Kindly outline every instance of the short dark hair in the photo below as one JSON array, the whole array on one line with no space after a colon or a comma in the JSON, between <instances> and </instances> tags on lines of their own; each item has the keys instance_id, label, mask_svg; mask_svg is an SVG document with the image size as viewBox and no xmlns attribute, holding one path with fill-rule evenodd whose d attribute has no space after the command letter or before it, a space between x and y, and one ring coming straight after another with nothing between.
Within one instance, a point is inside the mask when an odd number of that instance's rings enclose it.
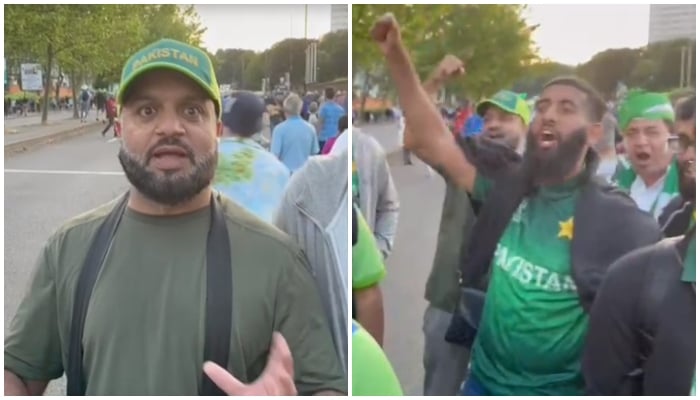
<instances>
[{"instance_id":1,"label":"short dark hair","mask_svg":"<svg viewBox=\"0 0 700 400\"><path fill-rule=\"evenodd\" d=\"M676 111L676 119L683 121L687 121L693 119L695 116L696 108L695 110L696 105L695 94L687 98L683 99L677 104Z\"/></svg>"},{"instance_id":2,"label":"short dark hair","mask_svg":"<svg viewBox=\"0 0 700 400\"><path fill-rule=\"evenodd\" d=\"M606 104L602 97L594 87L584 80L575 76L565 76L563 77L556 77L543 86L543 90L550 86L556 85L560 85L572 87L586 94L586 106L590 120L597 123L601 122L607 110Z\"/></svg>"},{"instance_id":3,"label":"short dark hair","mask_svg":"<svg viewBox=\"0 0 700 400\"><path fill-rule=\"evenodd\" d=\"M341 133L348 129L348 118L347 114L341 117L338 122L338 132Z\"/></svg>"},{"instance_id":4,"label":"short dark hair","mask_svg":"<svg viewBox=\"0 0 700 400\"><path fill-rule=\"evenodd\" d=\"M325 89L325 95L326 99L332 100L334 98L335 94L335 89L331 87L329 87Z\"/></svg>"}]
</instances>

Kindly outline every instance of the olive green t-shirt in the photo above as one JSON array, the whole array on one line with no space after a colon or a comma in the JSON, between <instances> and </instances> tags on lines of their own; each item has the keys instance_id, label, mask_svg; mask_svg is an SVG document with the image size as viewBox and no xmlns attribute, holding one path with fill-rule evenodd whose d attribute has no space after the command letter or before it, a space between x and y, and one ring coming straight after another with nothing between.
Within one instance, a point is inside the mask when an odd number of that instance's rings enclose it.
<instances>
[{"instance_id":1,"label":"olive green t-shirt","mask_svg":"<svg viewBox=\"0 0 700 400\"><path fill-rule=\"evenodd\" d=\"M442 174L445 178L446 186L437 242L433 263L426 285L424 297L432 306L449 313L453 312L459 298L459 270L460 256L463 245L470 237L465 237L465 233L470 234L466 229L466 224L473 225L475 220L469 197L466 192L458 187L447 177Z\"/></svg>"},{"instance_id":2,"label":"olive green t-shirt","mask_svg":"<svg viewBox=\"0 0 700 400\"><path fill-rule=\"evenodd\" d=\"M195 212L175 217L153 217L127 209L120 224L95 286L87 312L83 342L87 395L197 395L202 375L206 287L206 240L210 222L209 207ZM233 275L233 317L228 370L244 383L254 381L265 368L273 330L281 332L292 351L297 389L300 394L309 394L328 389L347 393L347 380L333 346L329 328L305 257L284 233L261 221L226 198L220 197L230 240ZM20 304L5 341L5 368L25 379L45 381L59 378L66 368L74 294L78 276L94 233L116 202L112 202L71 220L49 239L42 251L27 294Z\"/></svg>"},{"instance_id":3,"label":"olive green t-shirt","mask_svg":"<svg viewBox=\"0 0 700 400\"><path fill-rule=\"evenodd\" d=\"M491 275L482 318L472 354L472 373L490 395L583 395L584 384L580 366L580 358L589 319L581 306L575 283L571 275L570 248L574 233L574 207L580 191L576 179L560 185L539 188L537 194L524 199L515 212L499 241L492 262ZM478 176L473 193L475 199L485 199L492 183Z\"/></svg>"}]
</instances>

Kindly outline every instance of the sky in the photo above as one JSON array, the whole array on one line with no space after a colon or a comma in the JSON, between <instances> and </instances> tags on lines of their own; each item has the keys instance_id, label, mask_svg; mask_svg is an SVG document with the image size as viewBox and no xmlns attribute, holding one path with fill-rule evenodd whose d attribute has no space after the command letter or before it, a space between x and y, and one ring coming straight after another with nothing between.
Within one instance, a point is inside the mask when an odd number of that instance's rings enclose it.
<instances>
[{"instance_id":1,"label":"sky","mask_svg":"<svg viewBox=\"0 0 700 400\"><path fill-rule=\"evenodd\" d=\"M297 38L304 38L304 5L195 5L201 21L207 30L203 38L205 47L212 53L219 49L236 48L264 51L280 40L292 37ZM308 38L319 38L330 31L330 5L308 5Z\"/></svg>"},{"instance_id":2,"label":"sky","mask_svg":"<svg viewBox=\"0 0 700 400\"><path fill-rule=\"evenodd\" d=\"M533 37L542 57L565 64L574 65L588 61L596 53L609 48L640 47L647 44L648 36L649 5L529 5L524 15L529 24L540 24L539 28L534 32ZM262 51L281 40L290 37L304 38L304 5L196 5L201 21L208 29L204 36L204 44L212 53L221 48L241 48ZM330 5L308 5L308 38L318 38L330 31Z\"/></svg>"},{"instance_id":3,"label":"sky","mask_svg":"<svg viewBox=\"0 0 700 400\"><path fill-rule=\"evenodd\" d=\"M531 24L541 24L532 37L540 50L540 56L558 62L571 65L584 63L597 53L610 48L639 47L647 45L649 24L649 5L529 5L524 17Z\"/></svg>"}]
</instances>

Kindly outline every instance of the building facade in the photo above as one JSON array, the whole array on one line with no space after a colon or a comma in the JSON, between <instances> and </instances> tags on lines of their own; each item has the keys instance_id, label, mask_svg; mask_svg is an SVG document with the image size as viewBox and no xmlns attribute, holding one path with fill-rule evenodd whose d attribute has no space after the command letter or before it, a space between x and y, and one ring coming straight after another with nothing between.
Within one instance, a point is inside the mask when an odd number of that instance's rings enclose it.
<instances>
[{"instance_id":1,"label":"building facade","mask_svg":"<svg viewBox=\"0 0 700 400\"><path fill-rule=\"evenodd\" d=\"M333 4L335 5L331 5L331 32L335 32L341 30L348 30L348 5L343 4L339 5Z\"/></svg>"},{"instance_id":2,"label":"building facade","mask_svg":"<svg viewBox=\"0 0 700 400\"><path fill-rule=\"evenodd\" d=\"M649 44L678 39L691 39L695 40L696 12L696 8L694 4L650 4L649 31Z\"/></svg>"}]
</instances>

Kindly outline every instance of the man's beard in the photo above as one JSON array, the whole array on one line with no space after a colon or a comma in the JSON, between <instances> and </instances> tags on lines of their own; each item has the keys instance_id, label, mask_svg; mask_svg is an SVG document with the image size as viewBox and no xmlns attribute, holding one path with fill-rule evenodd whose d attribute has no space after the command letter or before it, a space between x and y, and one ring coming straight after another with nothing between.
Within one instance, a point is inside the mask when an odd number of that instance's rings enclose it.
<instances>
[{"instance_id":1,"label":"man's beard","mask_svg":"<svg viewBox=\"0 0 700 400\"><path fill-rule=\"evenodd\" d=\"M565 178L571 174L576 167L587 148L587 141L586 128L582 127L572 132L568 135L557 135L558 142L555 150L540 150L535 134L530 130L528 136L524 158L524 167L530 171L530 175L535 182L563 182Z\"/></svg>"},{"instance_id":2,"label":"man's beard","mask_svg":"<svg viewBox=\"0 0 700 400\"><path fill-rule=\"evenodd\" d=\"M486 136L493 141L501 144L517 152L522 152L522 149L519 145L521 140L519 136L505 131L500 131L492 133L487 133Z\"/></svg>"},{"instance_id":3,"label":"man's beard","mask_svg":"<svg viewBox=\"0 0 700 400\"><path fill-rule=\"evenodd\" d=\"M195 159L193 151L177 139L165 139L160 141L150 149L143 161L127 151L123 145L120 149L118 157L127 178L136 190L152 201L167 206L177 206L190 200L213 182L219 154L215 151L199 160ZM186 150L188 157L194 166L191 172L185 174L169 173L160 176L146 168L152 157L152 153L155 148L162 145L176 145Z\"/></svg>"},{"instance_id":4,"label":"man's beard","mask_svg":"<svg viewBox=\"0 0 700 400\"><path fill-rule=\"evenodd\" d=\"M679 185L679 191L684 201L689 201L694 203L695 199L696 179L686 176L685 172L688 168L692 168L696 167L686 162L677 161L678 165Z\"/></svg>"}]
</instances>

